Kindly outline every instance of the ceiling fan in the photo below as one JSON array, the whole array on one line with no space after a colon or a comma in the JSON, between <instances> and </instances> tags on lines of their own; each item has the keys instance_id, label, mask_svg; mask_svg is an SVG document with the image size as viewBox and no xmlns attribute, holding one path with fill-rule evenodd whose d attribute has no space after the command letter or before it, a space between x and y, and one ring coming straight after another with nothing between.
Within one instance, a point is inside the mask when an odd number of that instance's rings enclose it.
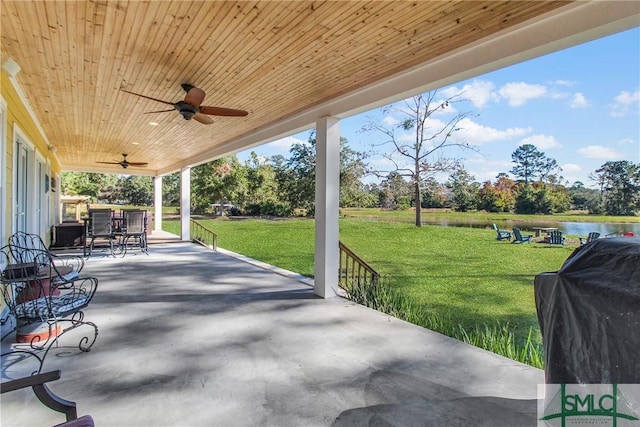
<instances>
[{"instance_id":1,"label":"ceiling fan","mask_svg":"<svg viewBox=\"0 0 640 427\"><path fill-rule=\"evenodd\" d=\"M174 103L154 98L122 89L120 89L124 92L173 106L172 109L147 112L144 114L166 112L176 110L182 115L185 120L195 119L197 121L204 124L210 124L214 122L210 115L219 116L241 117L248 115L248 111L234 109L201 105L206 95L202 89L197 88L192 85L184 82L181 86L186 93L184 101L179 101Z\"/></svg>"},{"instance_id":2,"label":"ceiling fan","mask_svg":"<svg viewBox=\"0 0 640 427\"><path fill-rule=\"evenodd\" d=\"M145 162L129 162L127 159L127 154L122 153L123 159L120 161L112 161L110 162L98 161L95 163L108 164L116 164L121 166L125 169L129 167L129 166L140 167L145 167L149 164Z\"/></svg>"}]
</instances>

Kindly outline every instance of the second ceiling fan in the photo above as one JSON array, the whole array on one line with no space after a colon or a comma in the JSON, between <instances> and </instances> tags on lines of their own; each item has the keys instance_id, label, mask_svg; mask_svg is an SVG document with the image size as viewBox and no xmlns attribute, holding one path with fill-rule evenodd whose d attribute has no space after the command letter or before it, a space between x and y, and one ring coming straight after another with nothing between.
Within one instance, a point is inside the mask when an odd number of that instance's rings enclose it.
<instances>
[{"instance_id":1,"label":"second ceiling fan","mask_svg":"<svg viewBox=\"0 0 640 427\"><path fill-rule=\"evenodd\" d=\"M145 167L149 164L145 162L131 162L127 160L127 154L122 153L123 159L119 161L98 161L95 163L108 164L119 165L123 168L125 169L129 167L129 166L138 167Z\"/></svg>"},{"instance_id":2,"label":"second ceiling fan","mask_svg":"<svg viewBox=\"0 0 640 427\"><path fill-rule=\"evenodd\" d=\"M214 122L210 115L219 116L240 117L248 115L248 111L234 109L201 105L206 95L204 91L187 83L183 83L181 86L186 93L184 100L176 102L169 102L144 95L121 89L124 92L173 106L171 109L148 112L144 114L166 112L177 110L182 115L185 120L193 119L204 124L210 124Z\"/></svg>"}]
</instances>

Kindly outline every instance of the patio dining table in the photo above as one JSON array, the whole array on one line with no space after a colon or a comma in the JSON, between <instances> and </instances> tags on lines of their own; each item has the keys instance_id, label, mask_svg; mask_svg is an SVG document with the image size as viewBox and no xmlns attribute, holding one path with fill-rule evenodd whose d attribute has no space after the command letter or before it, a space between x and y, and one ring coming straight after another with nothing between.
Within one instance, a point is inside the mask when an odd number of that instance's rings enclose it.
<instances>
[{"instance_id":1,"label":"patio dining table","mask_svg":"<svg viewBox=\"0 0 640 427\"><path fill-rule=\"evenodd\" d=\"M558 228L550 227L534 227L532 228L535 232L535 236L538 237L540 237L542 232L544 231L547 235L551 233L553 231L558 230Z\"/></svg>"}]
</instances>

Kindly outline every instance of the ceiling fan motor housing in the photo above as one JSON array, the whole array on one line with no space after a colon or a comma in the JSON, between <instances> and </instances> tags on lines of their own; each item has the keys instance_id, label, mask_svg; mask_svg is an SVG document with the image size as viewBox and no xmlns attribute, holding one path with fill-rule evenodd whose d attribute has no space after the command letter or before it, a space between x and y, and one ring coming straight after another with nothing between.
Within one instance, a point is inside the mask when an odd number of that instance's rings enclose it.
<instances>
[{"instance_id":1,"label":"ceiling fan motor housing","mask_svg":"<svg viewBox=\"0 0 640 427\"><path fill-rule=\"evenodd\" d=\"M183 101L179 101L176 105L176 108L184 118L186 120L190 120L197 112L195 107Z\"/></svg>"}]
</instances>

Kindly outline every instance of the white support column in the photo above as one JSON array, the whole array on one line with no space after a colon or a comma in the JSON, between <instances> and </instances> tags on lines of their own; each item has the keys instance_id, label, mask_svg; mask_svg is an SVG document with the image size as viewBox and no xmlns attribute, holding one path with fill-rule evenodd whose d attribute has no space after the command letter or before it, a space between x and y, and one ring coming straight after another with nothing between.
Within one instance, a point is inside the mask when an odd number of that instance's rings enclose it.
<instances>
[{"instance_id":1,"label":"white support column","mask_svg":"<svg viewBox=\"0 0 640 427\"><path fill-rule=\"evenodd\" d=\"M340 142L339 119L331 117L324 117L316 122L316 184L315 207L315 294L325 298L330 298L338 295L338 283L339 251L338 247L339 233L339 186Z\"/></svg>"},{"instance_id":2,"label":"white support column","mask_svg":"<svg viewBox=\"0 0 640 427\"><path fill-rule=\"evenodd\" d=\"M162 231L162 204L163 199L162 194L162 176L155 176L154 179L154 231Z\"/></svg>"},{"instance_id":3,"label":"white support column","mask_svg":"<svg viewBox=\"0 0 640 427\"><path fill-rule=\"evenodd\" d=\"M181 229L181 240L190 240L190 167L181 168L180 179L180 207Z\"/></svg>"}]
</instances>

